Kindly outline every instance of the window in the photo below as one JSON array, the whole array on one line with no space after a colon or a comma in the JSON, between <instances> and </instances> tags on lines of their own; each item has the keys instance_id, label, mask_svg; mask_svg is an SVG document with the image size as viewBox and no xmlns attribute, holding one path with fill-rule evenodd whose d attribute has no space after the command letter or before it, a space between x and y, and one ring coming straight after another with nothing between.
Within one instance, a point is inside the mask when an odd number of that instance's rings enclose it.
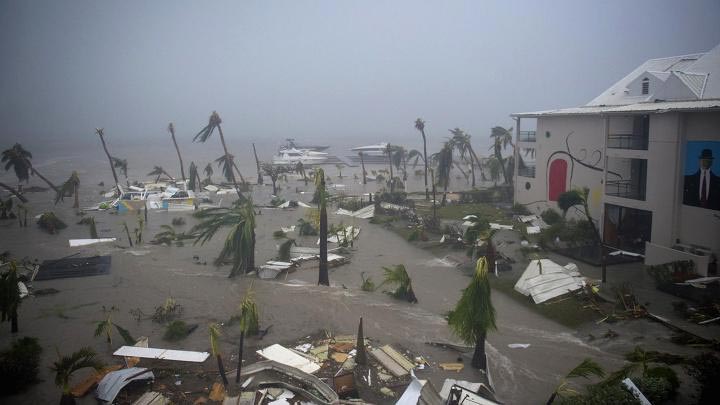
<instances>
[{"instance_id":1,"label":"window","mask_svg":"<svg viewBox=\"0 0 720 405\"><path fill-rule=\"evenodd\" d=\"M642 81L642 94L645 95L649 94L649 80L648 78L644 78Z\"/></svg>"}]
</instances>

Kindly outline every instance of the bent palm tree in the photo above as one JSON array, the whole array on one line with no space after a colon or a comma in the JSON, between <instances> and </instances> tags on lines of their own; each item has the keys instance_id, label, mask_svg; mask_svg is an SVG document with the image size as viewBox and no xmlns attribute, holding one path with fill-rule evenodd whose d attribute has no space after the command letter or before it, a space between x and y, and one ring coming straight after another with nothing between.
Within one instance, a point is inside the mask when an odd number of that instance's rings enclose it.
<instances>
[{"instance_id":1,"label":"bent palm tree","mask_svg":"<svg viewBox=\"0 0 720 405\"><path fill-rule=\"evenodd\" d=\"M26 150L17 142L13 147L2 152L2 156L1 161L6 163L5 168L6 172L12 166L20 182L24 179L27 183L29 180L29 174L36 175L40 178L57 193L59 189L38 171L33 166L30 160L32 158L32 154Z\"/></svg>"},{"instance_id":2,"label":"bent palm tree","mask_svg":"<svg viewBox=\"0 0 720 405\"><path fill-rule=\"evenodd\" d=\"M495 311L491 299L491 291L488 276L488 264L486 258L482 257L477 261L476 269L471 282L463 291L461 298L449 315L448 322L453 332L461 339L469 344L476 344L471 365L475 368L485 370L487 369L485 350L485 341L488 331L496 330Z\"/></svg>"},{"instance_id":3,"label":"bent palm tree","mask_svg":"<svg viewBox=\"0 0 720 405\"><path fill-rule=\"evenodd\" d=\"M581 377L587 379L592 375L603 378L605 374L602 368L596 363L590 359L584 359L581 363L569 372L566 376L562 378L560 382L551 395L547 402L547 405L551 405L558 396L565 396L578 395L578 392L569 387L568 379Z\"/></svg>"},{"instance_id":4,"label":"bent palm tree","mask_svg":"<svg viewBox=\"0 0 720 405\"><path fill-rule=\"evenodd\" d=\"M433 157L437 167L437 173L436 180L438 185L443 187L443 197L441 202L441 206L446 205L447 191L450 181L451 171L453 164L453 148L452 143L449 141L444 144L442 149Z\"/></svg>"},{"instance_id":5,"label":"bent palm tree","mask_svg":"<svg viewBox=\"0 0 720 405\"><path fill-rule=\"evenodd\" d=\"M385 153L386 153L388 157L388 161L390 177L389 181L390 191L392 193L394 193L394 189L395 181L393 173L393 149L392 145L388 143L386 147L386 149Z\"/></svg>"},{"instance_id":6,"label":"bent palm tree","mask_svg":"<svg viewBox=\"0 0 720 405\"><path fill-rule=\"evenodd\" d=\"M327 196L324 171L322 168L318 168L315 175L316 191L316 195L318 196L319 224L320 251L319 264L319 272L318 285L330 286L327 260L328 236L327 203Z\"/></svg>"},{"instance_id":7,"label":"bent palm tree","mask_svg":"<svg viewBox=\"0 0 720 405\"><path fill-rule=\"evenodd\" d=\"M175 179L169 174L160 166L154 166L153 170L146 175L151 176L157 176L154 182L158 182L163 175L167 177L170 180L174 181Z\"/></svg>"},{"instance_id":8,"label":"bent palm tree","mask_svg":"<svg viewBox=\"0 0 720 405\"><path fill-rule=\"evenodd\" d=\"M245 296L240 306L240 338L238 358L238 364L235 383L239 383L241 372L243 353L244 339L245 335L258 333L259 327L259 312L254 297L254 293L251 285L247 291Z\"/></svg>"},{"instance_id":9,"label":"bent palm tree","mask_svg":"<svg viewBox=\"0 0 720 405\"><path fill-rule=\"evenodd\" d=\"M506 129L500 126L496 126L491 129L491 133L490 137L493 138L493 145L491 148L494 152L494 156L500 161L505 184L509 184L512 183L512 176L508 176L508 171L505 164L507 160L502 157L502 151L506 149L508 145L512 146L515 150L515 146L512 141L512 132L513 128Z\"/></svg>"},{"instance_id":10,"label":"bent palm tree","mask_svg":"<svg viewBox=\"0 0 720 405\"><path fill-rule=\"evenodd\" d=\"M21 201L26 204L28 201L25 197L16 190L9 186L1 182L0 183L0 188L4 189L15 196Z\"/></svg>"},{"instance_id":11,"label":"bent palm tree","mask_svg":"<svg viewBox=\"0 0 720 405\"><path fill-rule=\"evenodd\" d=\"M78 193L80 182L79 177L76 171L73 171L71 175L65 183L61 186L59 191L56 196L55 203L56 204L61 201L67 196L74 196L74 203L72 208L79 208L79 193Z\"/></svg>"},{"instance_id":12,"label":"bent palm tree","mask_svg":"<svg viewBox=\"0 0 720 405\"><path fill-rule=\"evenodd\" d=\"M185 173L184 171L184 167L180 151L176 141L174 124L171 121L168 126L168 131L170 132L173 143L177 153L180 164L181 172L181 174L183 181L186 181Z\"/></svg>"},{"instance_id":13,"label":"bent palm tree","mask_svg":"<svg viewBox=\"0 0 720 405\"><path fill-rule=\"evenodd\" d=\"M258 176L257 179L257 184L261 185L263 184L263 180L261 166L260 161L259 161L255 145L253 142L253 150L254 156L256 163L257 172Z\"/></svg>"},{"instance_id":14,"label":"bent palm tree","mask_svg":"<svg viewBox=\"0 0 720 405\"><path fill-rule=\"evenodd\" d=\"M213 111L206 126L195 135L193 142L198 141L204 143L212 134L217 127L223 149L226 165L231 166L232 160L230 153L228 151L221 125L222 121L219 115L216 111ZM240 190L239 186L232 169L225 173L228 174L230 179L234 186L240 200L244 200L244 197Z\"/></svg>"},{"instance_id":15,"label":"bent palm tree","mask_svg":"<svg viewBox=\"0 0 720 405\"><path fill-rule=\"evenodd\" d=\"M366 185L367 183L367 173L365 169L364 161L364 157L362 152L359 152L358 154L360 158L361 163L362 173L363 185Z\"/></svg>"},{"instance_id":16,"label":"bent palm tree","mask_svg":"<svg viewBox=\"0 0 720 405\"><path fill-rule=\"evenodd\" d=\"M116 186L117 188L119 183L111 155L109 153L106 143L104 139L104 128L96 128L95 132L99 136L104 150L108 159Z\"/></svg>"},{"instance_id":17,"label":"bent palm tree","mask_svg":"<svg viewBox=\"0 0 720 405\"><path fill-rule=\"evenodd\" d=\"M128 169L128 163L126 159L121 159L116 157L112 157L111 159L113 163L113 166L121 171L126 180L126 183L129 188L129 184L130 185L127 173Z\"/></svg>"},{"instance_id":18,"label":"bent palm tree","mask_svg":"<svg viewBox=\"0 0 720 405\"><path fill-rule=\"evenodd\" d=\"M219 373L225 387L229 385L225 371L221 353L220 354L219 346L218 342L221 335L220 326L215 323L211 323L208 328L210 338L211 350L213 356L215 356L218 364Z\"/></svg>"},{"instance_id":19,"label":"bent palm tree","mask_svg":"<svg viewBox=\"0 0 720 405\"><path fill-rule=\"evenodd\" d=\"M91 367L98 370L102 367L102 363L95 358L96 354L94 350L89 347L84 347L68 356L62 356L58 353L59 359L49 368L56 373L55 380L55 384L62 389L61 404L75 404L75 400L70 391L70 379L75 372L83 368Z\"/></svg>"},{"instance_id":20,"label":"bent palm tree","mask_svg":"<svg viewBox=\"0 0 720 405\"><path fill-rule=\"evenodd\" d=\"M425 190L426 200L430 199L429 198L428 181L428 171L427 148L427 142L426 135L424 131L425 127L425 122L421 118L417 118L415 122L415 128L420 131L423 139L423 158L425 170L424 176Z\"/></svg>"},{"instance_id":21,"label":"bent palm tree","mask_svg":"<svg viewBox=\"0 0 720 405\"><path fill-rule=\"evenodd\" d=\"M233 277L240 273L245 273L254 270L255 230L255 214L251 199L247 199L243 202L236 201L230 208L223 207L211 208L196 212L193 216L201 221L191 229L190 234L196 235L194 243L206 244L220 229L229 227L230 231L219 255L215 261L215 265L218 266L231 259L233 266L229 276Z\"/></svg>"},{"instance_id":22,"label":"bent palm tree","mask_svg":"<svg viewBox=\"0 0 720 405\"><path fill-rule=\"evenodd\" d=\"M472 187L475 187L475 182L474 169L476 164L479 169L481 174L481 177L484 181L486 178L482 166L471 144L471 136L458 127L450 131L453 136L451 142L455 148L459 151L461 158L464 158L467 153L470 157L472 179Z\"/></svg>"},{"instance_id":23,"label":"bent palm tree","mask_svg":"<svg viewBox=\"0 0 720 405\"><path fill-rule=\"evenodd\" d=\"M190 178L188 184L188 188L191 190L195 191L201 184L202 183L200 178L198 172L197 166L195 165L193 161L191 161L191 163L189 167L189 174Z\"/></svg>"},{"instance_id":24,"label":"bent palm tree","mask_svg":"<svg viewBox=\"0 0 720 405\"><path fill-rule=\"evenodd\" d=\"M606 281L606 251L604 242L595 224L594 220L591 216L588 203L589 193L589 188L586 187L581 190L576 189L567 191L562 193L558 196L558 206L563 212L564 217L570 208L577 206L582 206L582 212L590 225L598 248L600 252L601 274L601 280L604 284Z\"/></svg>"},{"instance_id":25,"label":"bent palm tree","mask_svg":"<svg viewBox=\"0 0 720 405\"><path fill-rule=\"evenodd\" d=\"M413 291L411 278L410 278L404 265L400 264L401 265L396 265L391 268L383 267L384 273L384 279L381 285L389 284L397 286L395 290L391 293L395 298L407 300L408 302L417 303L418 301Z\"/></svg>"}]
</instances>

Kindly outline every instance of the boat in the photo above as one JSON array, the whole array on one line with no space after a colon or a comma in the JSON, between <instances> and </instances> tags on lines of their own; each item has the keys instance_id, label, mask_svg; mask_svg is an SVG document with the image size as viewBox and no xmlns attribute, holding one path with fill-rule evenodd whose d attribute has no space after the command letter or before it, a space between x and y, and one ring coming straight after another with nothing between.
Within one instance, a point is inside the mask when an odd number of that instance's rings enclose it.
<instances>
[{"instance_id":1,"label":"boat","mask_svg":"<svg viewBox=\"0 0 720 405\"><path fill-rule=\"evenodd\" d=\"M315 151L321 152L329 148L329 145L300 145L296 144L294 138L286 138L286 148L291 149L295 149Z\"/></svg>"},{"instance_id":2,"label":"boat","mask_svg":"<svg viewBox=\"0 0 720 405\"><path fill-rule=\"evenodd\" d=\"M272 162L276 165L295 165L300 162L304 165L322 164L326 162L328 158L328 154L324 152L319 152L306 149L286 148L281 148L278 152L278 154L273 157Z\"/></svg>"},{"instance_id":3,"label":"boat","mask_svg":"<svg viewBox=\"0 0 720 405\"><path fill-rule=\"evenodd\" d=\"M364 156L386 156L388 143L384 142L380 142L382 143L371 145L361 146L350 149L354 152L358 153L362 152Z\"/></svg>"}]
</instances>

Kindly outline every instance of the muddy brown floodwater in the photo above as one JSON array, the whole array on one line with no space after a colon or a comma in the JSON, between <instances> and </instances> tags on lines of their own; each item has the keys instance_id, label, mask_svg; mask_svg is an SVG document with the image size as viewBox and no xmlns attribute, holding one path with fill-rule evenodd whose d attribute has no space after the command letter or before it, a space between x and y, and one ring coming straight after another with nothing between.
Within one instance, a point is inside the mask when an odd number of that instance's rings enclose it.
<instances>
[{"instance_id":1,"label":"muddy brown floodwater","mask_svg":"<svg viewBox=\"0 0 720 405\"><path fill-rule=\"evenodd\" d=\"M25 298L20 309L20 336L37 336L43 348L40 371L41 382L22 394L2 400L15 404L36 404L55 403L60 396L49 367L56 358L56 349L66 354L86 345L96 348L104 361L112 361L111 352L122 343L117 335L111 348L102 339L93 337L96 322L103 318L102 306L120 308L113 320L130 331L134 337L149 336L151 346L197 350L209 350L207 323L226 321L233 315L248 286L253 284L261 314L262 327L273 326L263 341L250 341L249 346L263 346L278 342L290 342L323 329L339 334L353 334L360 316L365 320L365 336L406 348L435 362L454 362L458 353L430 346L424 342L439 340L458 342L449 330L443 315L454 306L470 279L455 267L444 264L429 252L413 246L395 234L367 221L330 215L330 223L358 224L362 230L351 251L349 264L331 269L331 288L317 286L317 266L311 264L276 281L263 281L252 277L228 279L229 267L215 268L212 264L226 233L221 234L204 246L169 247L144 244L129 249L122 228L124 220L132 230L136 223L135 214L118 215L107 212L93 212L101 237L118 237L118 243L79 248L68 248L68 238L88 238L88 227L75 224L79 219L67 203L54 208L69 226L57 235L47 235L34 226L19 229L15 221L0 222L0 250L9 250L15 256L42 260L59 258L76 253L83 255L108 254L113 257L110 275L34 282L34 289L55 288L61 292L53 295ZM506 403L525 404L545 402L562 375L589 356L612 370L622 364L621 354L635 346L628 335L608 344L600 340L586 342L587 330L575 331L543 318L501 293L494 292L493 301L497 311L498 331L490 333L487 346L492 380L498 399ZM149 314L170 295L184 308L183 320L201 325L188 338L176 343L163 342L164 327L149 320L137 322L128 311L138 308ZM382 279L382 267L403 263L410 273L419 304L410 304L395 300L380 291L369 293L360 290L362 271L378 284ZM263 208L257 219L257 265L274 258L279 241L272 238L272 232L305 216L305 208L284 210ZM176 229L187 230L196 222L190 214L151 211L143 239L148 240L174 217L186 217L187 224ZM417 371L420 378L429 378L439 390L445 378L479 379L471 369L458 373L436 370ZM221 350L228 359L235 353L239 332L227 327ZM49 193L28 194L37 212L51 206ZM635 323L635 335L661 334L656 325ZM0 333L0 346L5 347L13 339L5 322ZM308 201L312 194L295 195L293 185L283 191L283 196ZM315 246L316 237L298 238L301 246ZM510 349L510 343L530 343L527 349ZM91 395L79 400L83 404L96 403ZM267 199L267 186L261 195L256 194L255 201ZM202 367L214 371L215 363L209 360ZM193 256L197 256L208 265L194 264ZM97 200L91 195L84 198L85 205Z\"/></svg>"}]
</instances>

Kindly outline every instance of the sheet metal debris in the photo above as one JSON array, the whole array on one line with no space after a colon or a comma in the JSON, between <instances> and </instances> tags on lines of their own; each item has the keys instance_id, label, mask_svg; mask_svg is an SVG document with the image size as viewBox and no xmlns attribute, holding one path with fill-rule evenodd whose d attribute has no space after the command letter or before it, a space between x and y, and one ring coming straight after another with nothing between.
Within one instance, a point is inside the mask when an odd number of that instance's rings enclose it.
<instances>
[{"instance_id":1,"label":"sheet metal debris","mask_svg":"<svg viewBox=\"0 0 720 405\"><path fill-rule=\"evenodd\" d=\"M96 239L69 239L69 247L75 247L86 246L101 243L107 243L116 241L116 238L100 238Z\"/></svg>"},{"instance_id":2,"label":"sheet metal debris","mask_svg":"<svg viewBox=\"0 0 720 405\"><path fill-rule=\"evenodd\" d=\"M370 205L355 211L351 211L343 209L338 209L336 213L337 215L341 215L353 217L362 219L366 219L373 218L375 214L375 205Z\"/></svg>"},{"instance_id":3,"label":"sheet metal debris","mask_svg":"<svg viewBox=\"0 0 720 405\"><path fill-rule=\"evenodd\" d=\"M578 271L576 265L572 263L562 266L548 259L542 259L531 261L524 272L515 285L514 289L524 295L532 297L533 301L537 304L582 288L585 286L585 281Z\"/></svg>"},{"instance_id":4,"label":"sheet metal debris","mask_svg":"<svg viewBox=\"0 0 720 405\"><path fill-rule=\"evenodd\" d=\"M264 349L257 351L257 354L267 359L292 367L296 368L304 372L311 374L320 369L320 365L315 362L311 361L300 355L278 344L274 344Z\"/></svg>"},{"instance_id":5,"label":"sheet metal debris","mask_svg":"<svg viewBox=\"0 0 720 405\"><path fill-rule=\"evenodd\" d=\"M65 278L94 276L108 274L110 270L111 260L111 256L107 255L106 256L78 257L44 261L40 266L37 274L33 281L38 281Z\"/></svg>"},{"instance_id":6,"label":"sheet metal debris","mask_svg":"<svg viewBox=\"0 0 720 405\"><path fill-rule=\"evenodd\" d=\"M181 361L201 363L205 361L209 356L209 352L202 352L153 348L130 346L122 346L112 354L116 356L148 358L175 361Z\"/></svg>"},{"instance_id":7,"label":"sheet metal debris","mask_svg":"<svg viewBox=\"0 0 720 405\"><path fill-rule=\"evenodd\" d=\"M122 389L133 381L139 380L154 379L154 375L153 372L146 368L142 368L134 367L111 372L106 375L98 384L96 391L96 395L97 399L107 402L113 402L117 395Z\"/></svg>"}]
</instances>

